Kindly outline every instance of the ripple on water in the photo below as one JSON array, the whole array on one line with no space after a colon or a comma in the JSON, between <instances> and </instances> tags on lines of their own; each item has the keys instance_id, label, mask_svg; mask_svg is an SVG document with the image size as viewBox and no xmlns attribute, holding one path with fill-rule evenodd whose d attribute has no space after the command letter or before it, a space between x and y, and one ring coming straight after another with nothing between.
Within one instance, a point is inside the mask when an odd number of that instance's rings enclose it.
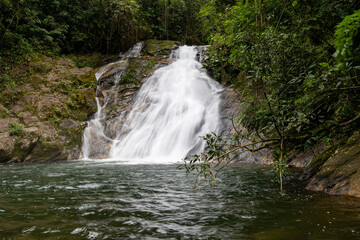
<instances>
[{"instance_id":1,"label":"ripple on water","mask_svg":"<svg viewBox=\"0 0 360 240\"><path fill-rule=\"evenodd\" d=\"M87 231L86 227L81 227L83 228L77 228L72 231L71 234L77 234L82 233Z\"/></svg>"},{"instance_id":2,"label":"ripple on water","mask_svg":"<svg viewBox=\"0 0 360 240\"><path fill-rule=\"evenodd\" d=\"M184 172L176 170L176 165L134 165L98 164L79 162L33 165L18 165L10 167L0 165L0 174L3 180L0 186L0 236L6 239L30 238L77 239L209 239L281 239L285 237L289 239L323 239L360 239L360 200L346 197L334 197L303 191L303 184L288 180L284 186L287 194L282 195L278 194L278 185L272 181L272 176L267 167L253 166L236 166L225 169L214 187L203 186L196 192L192 192L193 178L186 176ZM290 179L296 179L296 173L290 173ZM57 173L65 174L59 177ZM17 177L13 178L14 171Z\"/></svg>"},{"instance_id":3,"label":"ripple on water","mask_svg":"<svg viewBox=\"0 0 360 240\"><path fill-rule=\"evenodd\" d=\"M89 184L80 185L76 186L79 188L86 189L94 189L99 188L103 185L95 183L94 183L87 183Z\"/></svg>"}]
</instances>

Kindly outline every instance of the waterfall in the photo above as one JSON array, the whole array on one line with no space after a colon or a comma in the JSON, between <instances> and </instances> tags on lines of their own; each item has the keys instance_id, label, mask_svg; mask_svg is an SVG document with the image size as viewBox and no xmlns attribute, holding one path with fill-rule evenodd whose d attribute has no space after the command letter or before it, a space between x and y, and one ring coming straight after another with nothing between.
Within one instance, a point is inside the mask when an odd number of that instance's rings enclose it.
<instances>
[{"instance_id":1,"label":"waterfall","mask_svg":"<svg viewBox=\"0 0 360 240\"><path fill-rule=\"evenodd\" d=\"M100 121L102 117L101 111L107 104L101 107L98 100L98 111L95 115L94 119L89 122L84 134L84 142L83 151L86 159L91 137L108 138L110 145L109 158L121 161L128 161L132 163L167 163L176 162L190 154L199 153L205 145L199 137L211 132L218 132L220 123L219 109L221 86L207 75L201 63L197 60L199 53L196 47L182 46L171 55L177 59L169 65L157 70L146 80L137 93L130 111L123 120L124 123L114 139L109 139L105 134ZM95 134L90 134L91 131L99 131ZM118 118L124 118L122 113ZM105 70L100 70L101 75Z\"/></svg>"},{"instance_id":2,"label":"waterfall","mask_svg":"<svg viewBox=\"0 0 360 240\"><path fill-rule=\"evenodd\" d=\"M102 113L102 110L106 107L108 99L107 98L105 102L102 107L96 93L97 112L94 115L92 119L89 121L87 126L84 131L83 140L82 152L84 160L89 158L90 147L101 142L110 143L113 141L105 135L104 130L104 126L101 120L105 117ZM110 63L101 68L95 75L97 81L99 81L100 77L110 69L110 68L118 63L124 62L127 59L131 57L138 57L143 46L143 42L139 42L133 46L130 50L124 53L119 55L120 56L120 60L116 62ZM122 75L122 71L118 71L116 78L117 80L113 88L115 88L120 79ZM95 91L98 92L99 90L99 85ZM107 152L103 148L103 153Z\"/></svg>"}]
</instances>

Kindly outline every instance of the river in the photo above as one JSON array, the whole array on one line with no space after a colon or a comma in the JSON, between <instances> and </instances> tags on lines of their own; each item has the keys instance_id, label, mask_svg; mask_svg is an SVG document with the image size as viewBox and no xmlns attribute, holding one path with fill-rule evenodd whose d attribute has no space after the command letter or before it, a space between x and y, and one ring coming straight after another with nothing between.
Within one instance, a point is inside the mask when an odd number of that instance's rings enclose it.
<instances>
[{"instance_id":1,"label":"river","mask_svg":"<svg viewBox=\"0 0 360 240\"><path fill-rule=\"evenodd\" d=\"M280 194L269 167L256 165L239 165L229 166L220 174L214 187L204 185L196 191L192 191L194 176L186 176L185 171L177 169L177 164L148 165L136 164L126 164L114 161L96 161L72 161L44 164L0 165L0 236L4 239L159 239L277 239L360 239L360 198L329 196L304 190L304 183L297 180L300 173L296 171L291 171L284 186L285 190L284 194Z\"/></svg>"}]
</instances>

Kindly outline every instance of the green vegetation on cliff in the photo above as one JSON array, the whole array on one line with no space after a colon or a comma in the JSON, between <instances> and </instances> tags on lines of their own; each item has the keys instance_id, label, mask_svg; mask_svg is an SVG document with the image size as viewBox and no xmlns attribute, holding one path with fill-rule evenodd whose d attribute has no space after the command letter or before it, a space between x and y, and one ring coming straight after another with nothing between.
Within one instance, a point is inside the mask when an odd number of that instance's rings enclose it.
<instances>
[{"instance_id":1,"label":"green vegetation on cliff","mask_svg":"<svg viewBox=\"0 0 360 240\"><path fill-rule=\"evenodd\" d=\"M208 164L198 164L197 169L204 178L215 176L220 166L215 163L230 153L259 150L265 147L273 150L275 172L282 178L289 154L309 148L321 143L330 146L339 139L348 137L359 128L360 120L360 3L354 0L340 1L325 0L317 1L288 1L266 0L240 1L214 0L206 3L201 10L205 23L207 36L211 45L205 65L215 78L224 84L232 85L238 89L242 103L239 107L239 113L234 122L233 147L221 151L212 146L203 156L197 156L187 163L191 170L201 158ZM218 140L217 136L206 139L209 146Z\"/></svg>"},{"instance_id":2,"label":"green vegetation on cliff","mask_svg":"<svg viewBox=\"0 0 360 240\"><path fill-rule=\"evenodd\" d=\"M95 91L97 84L94 74L94 69L89 67L78 68L72 59L46 56L41 54L34 54L23 63L16 65L2 74L3 78L0 84L0 162L46 161L51 160L63 160L69 158L78 158L80 153L79 149L82 141L83 122L96 112ZM85 55L82 59L92 59L95 57Z\"/></svg>"},{"instance_id":3,"label":"green vegetation on cliff","mask_svg":"<svg viewBox=\"0 0 360 240\"><path fill-rule=\"evenodd\" d=\"M244 103L244 110L239 119L252 132L275 136L280 139L286 139L288 151L297 146L309 147L320 141L327 142L338 133L351 133L357 125L360 115L360 101L358 97L360 89L360 18L359 3L355 1L344 1L336 2L328 0L316 1L283 1L280 6L278 1L266 0L262 1L234 1L230 4L226 1L221 1L227 6L219 7L218 1L211 1L202 9L202 14L208 17L209 26L214 31L209 35L212 46L207 63L208 68L216 78L225 83L233 84L245 93L241 96Z\"/></svg>"}]
</instances>

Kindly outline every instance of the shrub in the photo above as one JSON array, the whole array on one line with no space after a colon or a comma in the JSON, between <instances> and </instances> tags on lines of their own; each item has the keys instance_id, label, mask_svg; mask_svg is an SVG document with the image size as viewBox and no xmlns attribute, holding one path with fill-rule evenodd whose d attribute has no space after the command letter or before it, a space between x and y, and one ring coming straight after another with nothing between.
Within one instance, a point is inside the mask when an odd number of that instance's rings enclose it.
<instances>
[{"instance_id":1,"label":"shrub","mask_svg":"<svg viewBox=\"0 0 360 240\"><path fill-rule=\"evenodd\" d=\"M9 134L11 135L9 136L18 136L22 134L22 128L23 128L22 124L19 124L14 122L10 122L9 124L10 128Z\"/></svg>"}]
</instances>

